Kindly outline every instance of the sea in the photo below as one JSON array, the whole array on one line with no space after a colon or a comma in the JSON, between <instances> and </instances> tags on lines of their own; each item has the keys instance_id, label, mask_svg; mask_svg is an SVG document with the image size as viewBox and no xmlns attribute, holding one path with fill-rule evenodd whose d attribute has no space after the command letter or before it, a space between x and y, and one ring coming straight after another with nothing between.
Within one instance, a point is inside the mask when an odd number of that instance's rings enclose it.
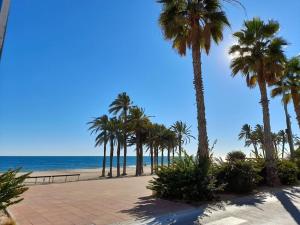
<instances>
[{"instance_id":1,"label":"sea","mask_svg":"<svg viewBox=\"0 0 300 225\"><path fill-rule=\"evenodd\" d=\"M86 169L92 169L101 168L102 164L103 156L0 156L0 172L4 172L10 169L22 168L20 170L26 172L35 171L44 171L63 170ZM136 156L127 156L127 167L135 167L136 163ZM150 165L151 161L150 156L144 156L144 165ZM117 157L113 157L113 167L117 167ZM109 167L109 156L106 159L106 166ZM120 157L121 167L123 164L123 157ZM167 163L167 158L164 156L164 162ZM159 163L161 162L161 158L159 156Z\"/></svg>"}]
</instances>

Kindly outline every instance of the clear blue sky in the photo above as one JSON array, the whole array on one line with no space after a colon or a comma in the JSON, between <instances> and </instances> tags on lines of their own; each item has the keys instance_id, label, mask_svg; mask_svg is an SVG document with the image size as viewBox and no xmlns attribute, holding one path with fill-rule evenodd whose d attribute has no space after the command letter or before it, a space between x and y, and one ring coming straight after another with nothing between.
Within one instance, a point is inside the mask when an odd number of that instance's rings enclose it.
<instances>
[{"instance_id":1,"label":"clear blue sky","mask_svg":"<svg viewBox=\"0 0 300 225\"><path fill-rule=\"evenodd\" d=\"M160 12L160 5L151 0L129 0L117 1L89 0L24 0L12 2L4 51L0 66L0 155L99 155L99 150L93 147L93 138L89 134L86 123L93 117L107 113L108 106L118 93L125 91L130 95L135 104L145 108L147 114L153 116L154 121L170 125L177 120L182 120L191 125L196 137L196 128L195 96L192 81L193 75L190 53L184 58L177 55L169 43L163 39L157 20ZM229 67L228 47L233 43L232 32L239 30L244 19L259 16L266 20L272 18L279 21L281 25L280 34L288 40L290 45L286 50L289 57L300 53L300 21L299 17L300 0L286 0L283 5L281 0L243 0L247 10L247 15L239 8L226 5L225 9L233 27L225 31L224 40L219 46L214 46L209 57L203 57L203 67L208 133L211 140L218 139L215 151L215 155L222 155L231 150L243 148L243 143L237 140L237 135L243 123L260 124L262 120L258 89L248 89L243 78L231 78ZM272 129L276 131L285 127L283 109L279 99L271 101L270 106ZM290 105L294 132L298 133L293 109ZM190 152L195 153L196 141L186 147Z\"/></svg>"}]
</instances>

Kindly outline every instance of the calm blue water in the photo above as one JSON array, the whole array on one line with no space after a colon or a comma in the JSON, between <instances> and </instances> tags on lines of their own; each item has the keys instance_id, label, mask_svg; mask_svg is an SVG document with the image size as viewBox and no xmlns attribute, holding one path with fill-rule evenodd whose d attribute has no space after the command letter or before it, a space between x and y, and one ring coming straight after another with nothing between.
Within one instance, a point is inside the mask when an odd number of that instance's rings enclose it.
<instances>
[{"instance_id":1,"label":"calm blue water","mask_svg":"<svg viewBox=\"0 0 300 225\"><path fill-rule=\"evenodd\" d=\"M82 169L89 169L98 168L102 166L102 162L103 158L102 156L0 156L0 172L6 171L14 168L22 167L22 171L40 171L59 170ZM135 166L136 162L136 156L127 156L127 166ZM150 165L150 156L146 156L144 159L144 164ZM113 167L116 167L117 162L117 158L115 156L113 159ZM109 159L107 156L107 168L109 165ZM123 164L123 156L120 160L121 162L121 167ZM160 164L160 157L159 162Z\"/></svg>"}]
</instances>

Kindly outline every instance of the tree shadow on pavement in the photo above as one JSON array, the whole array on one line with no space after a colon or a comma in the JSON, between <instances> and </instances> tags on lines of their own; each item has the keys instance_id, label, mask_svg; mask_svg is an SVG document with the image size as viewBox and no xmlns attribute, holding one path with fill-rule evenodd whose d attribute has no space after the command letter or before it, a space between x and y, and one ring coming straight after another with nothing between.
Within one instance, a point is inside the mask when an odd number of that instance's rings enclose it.
<instances>
[{"instance_id":1,"label":"tree shadow on pavement","mask_svg":"<svg viewBox=\"0 0 300 225\"><path fill-rule=\"evenodd\" d=\"M139 221L139 224L173 224L172 221L176 224L182 224L186 225L190 224L200 224L200 220L205 220L211 216L214 212L221 211L226 211L226 206L235 206L239 207L246 206L250 206L255 207L261 210L260 205L264 204L270 196L275 196L286 210L299 225L300 223L300 212L292 201L300 201L300 190L295 188L290 188L288 189L281 189L265 191L252 195L239 197L235 196L230 199L222 199L218 201L206 204L195 206L183 203L154 198L151 196L139 198L134 207L130 209L119 211L122 213L128 214L135 218ZM192 222L190 223L185 222L187 221ZM185 221L184 223L180 221Z\"/></svg>"},{"instance_id":2,"label":"tree shadow on pavement","mask_svg":"<svg viewBox=\"0 0 300 225\"><path fill-rule=\"evenodd\" d=\"M300 199L300 193L299 189L295 188L291 188L279 192L273 193L280 202L281 204L294 220L297 224L300 224L300 212L297 207L296 207L292 201L292 199Z\"/></svg>"},{"instance_id":3,"label":"tree shadow on pavement","mask_svg":"<svg viewBox=\"0 0 300 225\"><path fill-rule=\"evenodd\" d=\"M170 201L161 199L155 198L151 196L146 196L148 197L141 197L138 202L136 202L134 207L130 209L122 210L119 212L123 213L128 214L136 218L140 221L146 221L146 220L158 218L163 215L167 215L167 217L173 217L177 212L181 211L194 209L196 207L183 203Z\"/></svg>"},{"instance_id":4,"label":"tree shadow on pavement","mask_svg":"<svg viewBox=\"0 0 300 225\"><path fill-rule=\"evenodd\" d=\"M240 207L245 206L252 206L257 208L260 209L259 205L264 203L268 195L265 193L259 193L259 194L248 196L241 196L239 197L235 196L231 199L229 200L222 200L218 202L208 204L205 208L203 214L198 216L198 220L202 220L208 217L214 212L222 210L222 211L226 211L226 206L228 206L232 205Z\"/></svg>"}]
</instances>

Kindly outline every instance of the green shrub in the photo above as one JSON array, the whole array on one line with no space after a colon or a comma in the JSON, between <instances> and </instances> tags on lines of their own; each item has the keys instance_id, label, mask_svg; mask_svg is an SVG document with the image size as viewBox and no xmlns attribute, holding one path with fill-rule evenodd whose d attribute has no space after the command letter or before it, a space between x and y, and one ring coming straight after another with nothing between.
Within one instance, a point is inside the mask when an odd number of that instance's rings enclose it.
<instances>
[{"instance_id":1,"label":"green shrub","mask_svg":"<svg viewBox=\"0 0 300 225\"><path fill-rule=\"evenodd\" d=\"M229 152L226 157L226 160L229 161L245 160L246 159L246 155L241 151L231 151L233 152Z\"/></svg>"},{"instance_id":2,"label":"green shrub","mask_svg":"<svg viewBox=\"0 0 300 225\"><path fill-rule=\"evenodd\" d=\"M261 179L261 178L258 173L258 170L254 167L254 162L248 161L240 161L236 160L238 161L229 161L219 166L219 167L216 171L217 184L220 185L224 185L225 192L226 191L236 193L248 193L252 191L257 185Z\"/></svg>"},{"instance_id":3,"label":"green shrub","mask_svg":"<svg viewBox=\"0 0 300 225\"><path fill-rule=\"evenodd\" d=\"M9 206L17 203L23 200L20 196L21 194L25 192L28 188L24 186L23 181L27 178L29 174L25 174L20 176L16 176L19 171L19 169L15 170L10 170L0 175L0 211L5 210Z\"/></svg>"},{"instance_id":4,"label":"green shrub","mask_svg":"<svg viewBox=\"0 0 300 225\"><path fill-rule=\"evenodd\" d=\"M277 163L278 171L278 175L282 184L287 185L292 185L297 183L297 179L298 171L297 165L293 162L288 160L282 160Z\"/></svg>"},{"instance_id":5,"label":"green shrub","mask_svg":"<svg viewBox=\"0 0 300 225\"><path fill-rule=\"evenodd\" d=\"M173 165L169 167L160 167L160 169L157 173L157 177L150 181L148 188L152 190L156 196L161 198L182 200L189 201L194 201L211 200L215 198L215 194L216 190L215 181L216 181L209 171L210 162L199 162L191 156L186 155L180 159L176 159Z\"/></svg>"}]
</instances>

